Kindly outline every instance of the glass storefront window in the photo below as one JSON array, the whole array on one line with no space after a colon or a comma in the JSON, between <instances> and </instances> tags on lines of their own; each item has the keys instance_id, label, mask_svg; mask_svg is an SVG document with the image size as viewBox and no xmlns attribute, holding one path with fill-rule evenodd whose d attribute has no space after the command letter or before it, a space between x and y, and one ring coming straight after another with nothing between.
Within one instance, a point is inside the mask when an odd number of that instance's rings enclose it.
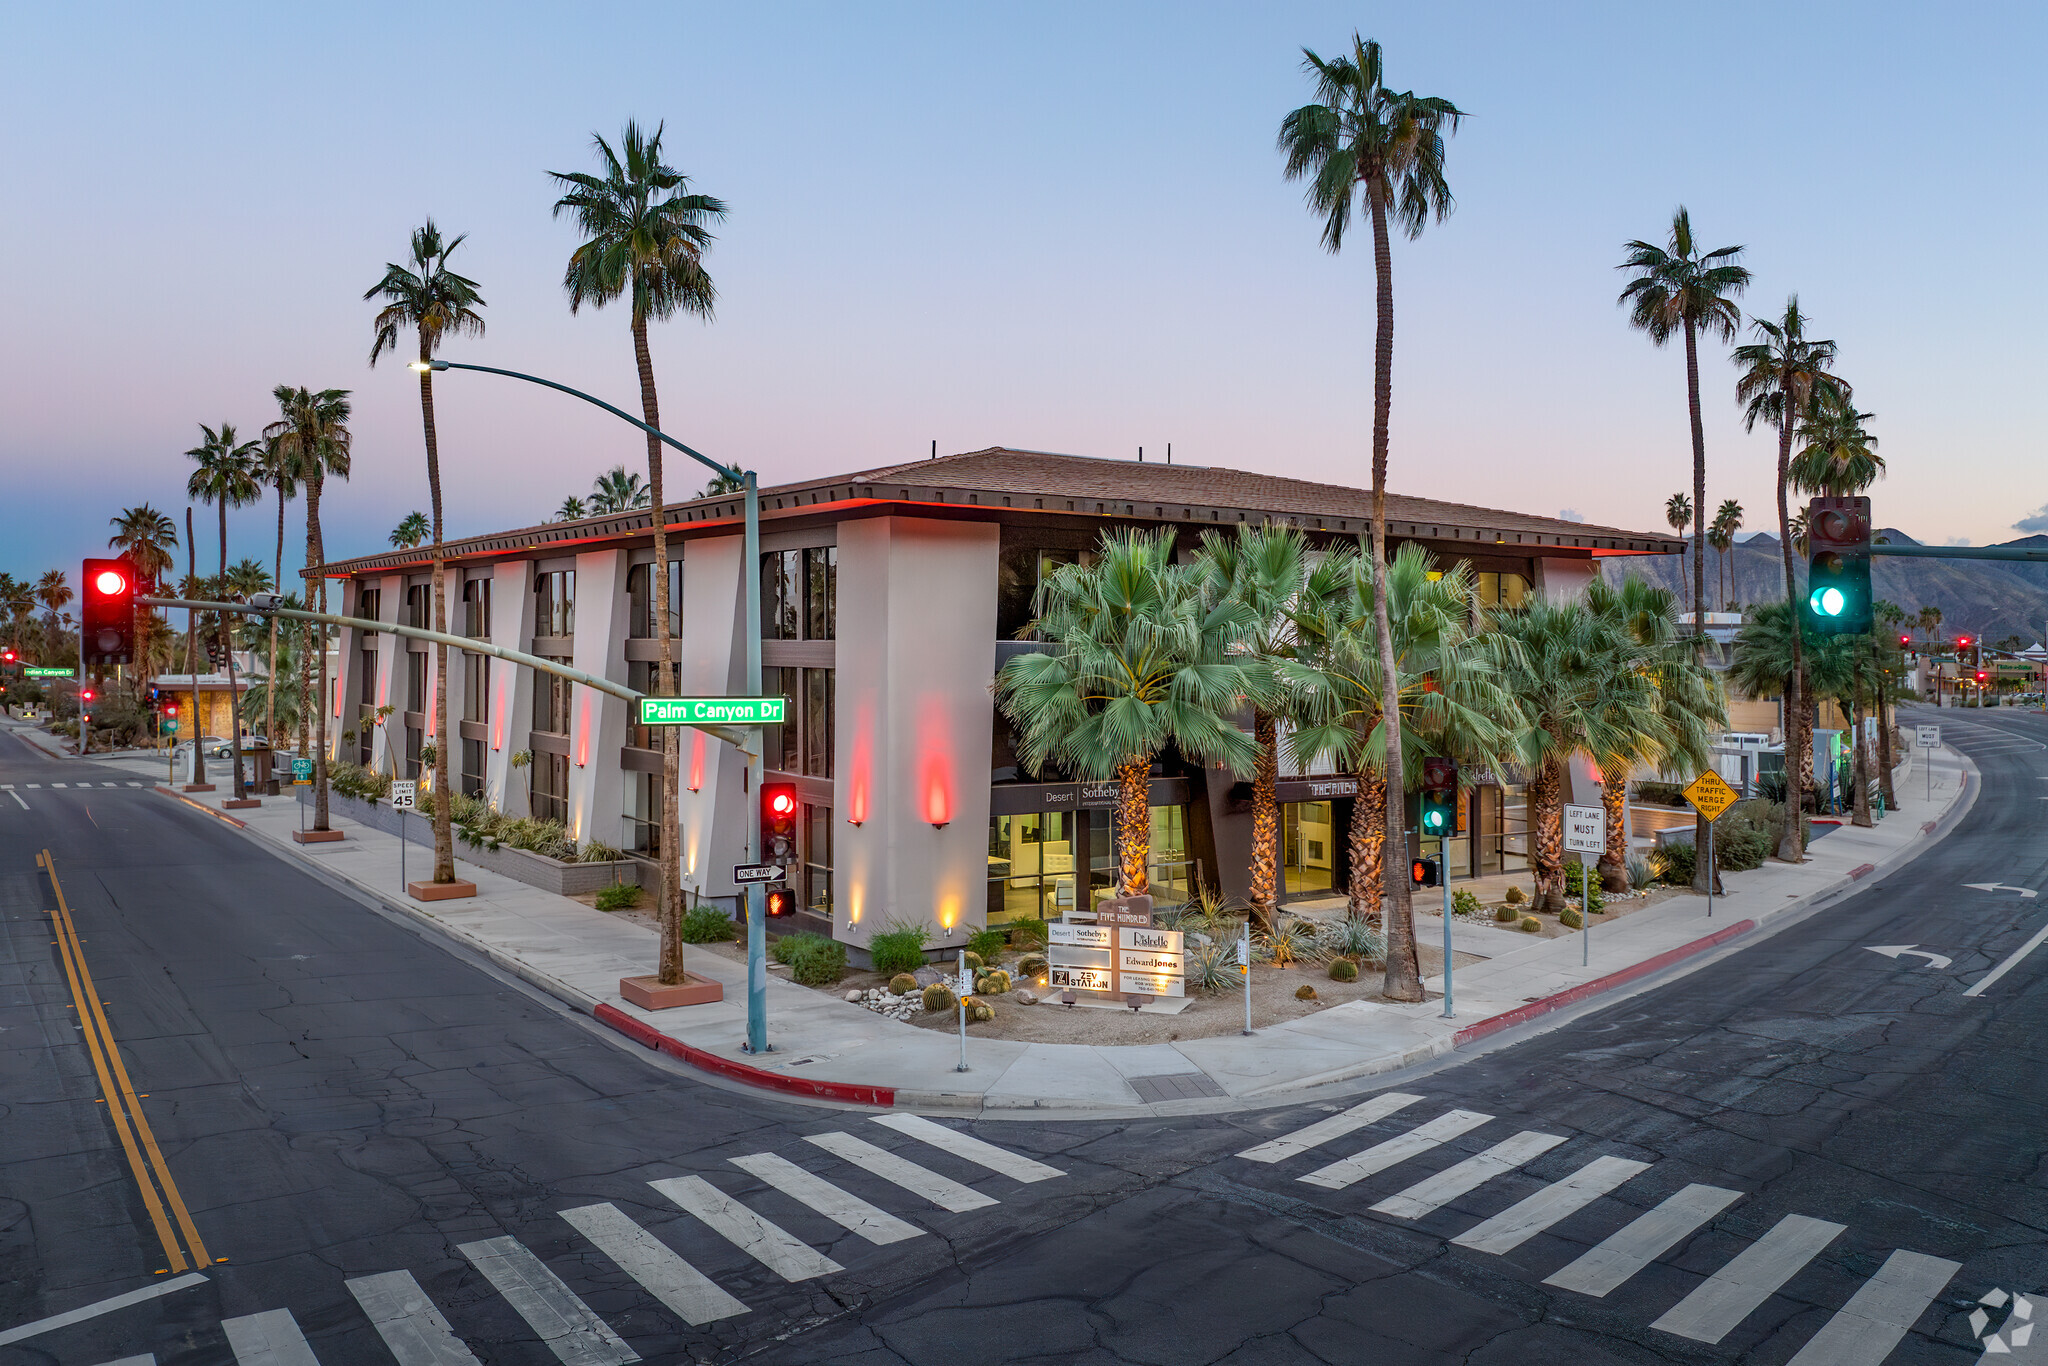
<instances>
[{"instance_id":1,"label":"glass storefront window","mask_svg":"<svg viewBox=\"0 0 2048 1366\"><path fill-rule=\"evenodd\" d=\"M994 816L990 821L987 922L993 925L1020 919L1058 919L1074 906L1076 814L1061 812Z\"/></svg>"},{"instance_id":2,"label":"glass storefront window","mask_svg":"<svg viewBox=\"0 0 2048 1366\"><path fill-rule=\"evenodd\" d=\"M661 774L629 771L623 774L624 788L623 814L627 849L631 852L657 858L660 851Z\"/></svg>"},{"instance_id":3,"label":"glass storefront window","mask_svg":"<svg viewBox=\"0 0 2048 1366\"><path fill-rule=\"evenodd\" d=\"M1519 573L1483 571L1477 574L1479 600L1482 606L1513 609L1522 607L1530 590L1529 580Z\"/></svg>"},{"instance_id":4,"label":"glass storefront window","mask_svg":"<svg viewBox=\"0 0 2048 1366\"><path fill-rule=\"evenodd\" d=\"M824 806L807 806L804 810L803 844L804 894L807 908L829 918L832 912L832 808Z\"/></svg>"},{"instance_id":5,"label":"glass storefront window","mask_svg":"<svg viewBox=\"0 0 2048 1366\"><path fill-rule=\"evenodd\" d=\"M1281 843L1283 892L1288 895L1327 893L1332 889L1337 832L1333 822L1333 805L1328 801L1281 803Z\"/></svg>"}]
</instances>

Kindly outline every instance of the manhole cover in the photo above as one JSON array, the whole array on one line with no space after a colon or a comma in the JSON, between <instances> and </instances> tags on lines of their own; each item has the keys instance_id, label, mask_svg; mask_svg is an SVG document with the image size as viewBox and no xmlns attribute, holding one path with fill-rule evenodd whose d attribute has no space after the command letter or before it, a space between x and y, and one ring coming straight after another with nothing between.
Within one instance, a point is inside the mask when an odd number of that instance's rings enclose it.
<instances>
[{"instance_id":1,"label":"manhole cover","mask_svg":"<svg viewBox=\"0 0 2048 1366\"><path fill-rule=\"evenodd\" d=\"M1226 1093L1214 1080L1204 1073L1194 1072L1127 1078L1129 1083L1143 1101L1151 1103L1185 1099L1223 1097Z\"/></svg>"}]
</instances>

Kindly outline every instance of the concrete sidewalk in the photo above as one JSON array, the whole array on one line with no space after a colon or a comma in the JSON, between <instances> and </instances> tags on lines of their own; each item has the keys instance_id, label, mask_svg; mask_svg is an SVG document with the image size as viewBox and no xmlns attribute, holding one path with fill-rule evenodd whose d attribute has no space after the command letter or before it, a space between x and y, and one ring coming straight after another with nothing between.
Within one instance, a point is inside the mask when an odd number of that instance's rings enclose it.
<instances>
[{"instance_id":1,"label":"concrete sidewalk","mask_svg":"<svg viewBox=\"0 0 2048 1366\"><path fill-rule=\"evenodd\" d=\"M797 1096L880 1105L987 1112L1190 1113L1299 1099L1306 1090L1405 1068L1687 962L1697 965L1719 947L1786 924L1822 899L1915 856L1976 786L1962 755L1935 751L1931 802L1919 756L1896 777L1903 807L1868 831L1845 825L1812 843L1807 862L1727 874L1710 919L1704 898L1680 897L1592 929L1589 955L1577 935L1546 940L1454 920L1454 945L1486 957L1454 972L1455 1019L1444 1019L1440 999L1411 1005L1356 1000L1258 1031L1144 1046L1096 1046L969 1039L969 1071L960 1073L958 1037L885 1019L831 995L772 977L767 982L770 1055L745 1055L745 966L709 952L690 954L690 969L725 986L724 1002L649 1014L619 999L618 979L652 971L658 948L654 932L462 861L457 872L479 887L475 899L421 904L403 894L398 838L337 817L343 841L301 846L290 839L303 820L299 802L285 796L233 814L217 809L223 793L163 795L233 824L274 851L449 936L520 978L642 1043L710 1072ZM431 868L431 848L416 837L406 850L407 874L416 879ZM92 767L122 767L162 784L162 767L150 762L92 759ZM1441 942L1441 917L1417 916L1422 942Z\"/></svg>"}]
</instances>

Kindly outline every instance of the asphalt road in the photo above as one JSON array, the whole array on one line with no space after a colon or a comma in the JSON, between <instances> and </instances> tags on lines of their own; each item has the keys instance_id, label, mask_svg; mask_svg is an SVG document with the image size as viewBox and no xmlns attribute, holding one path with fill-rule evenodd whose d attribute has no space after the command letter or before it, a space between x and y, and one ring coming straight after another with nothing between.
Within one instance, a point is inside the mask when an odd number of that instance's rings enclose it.
<instances>
[{"instance_id":1,"label":"asphalt road","mask_svg":"<svg viewBox=\"0 0 2048 1366\"><path fill-rule=\"evenodd\" d=\"M1733 1362L1833 1366L1976 1361L1979 1332L2025 1337L2015 1294L2048 1290L2047 946L1965 995L2048 926L2048 899L1965 884L2048 889L2048 727L2038 715L1944 712L1937 718L1983 770L1983 790L1969 821L1912 864L1797 925L1562 1027L1340 1100L1236 1116L1122 1123L937 1121L926 1133L710 1086L637 1053L202 817L142 789L74 786L84 766L0 744L0 1136L0 1362L101 1363L149 1352L160 1362L385 1363L687 1361L1314 1363ZM168 1169L211 1258L205 1281L10 1342L9 1329L175 1278L95 1074L61 956L40 850L49 848L100 1000ZM2048 1359L2048 1329L2007 1359ZM1950 962L1868 950L1906 944Z\"/></svg>"}]
</instances>

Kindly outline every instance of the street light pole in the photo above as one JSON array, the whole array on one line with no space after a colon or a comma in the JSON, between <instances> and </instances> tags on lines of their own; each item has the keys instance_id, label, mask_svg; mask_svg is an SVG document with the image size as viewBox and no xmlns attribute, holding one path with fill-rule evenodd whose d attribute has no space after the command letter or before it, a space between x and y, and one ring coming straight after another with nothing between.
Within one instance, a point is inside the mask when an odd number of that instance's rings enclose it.
<instances>
[{"instance_id":1,"label":"street light pole","mask_svg":"<svg viewBox=\"0 0 2048 1366\"><path fill-rule=\"evenodd\" d=\"M412 364L411 369L464 370L500 375L554 389L599 407L695 460L720 476L740 483L744 493L742 592L747 685L751 696L762 695L758 482L755 473L720 463L619 408L578 389L524 372L437 359ZM765 895L759 884L751 884L747 891L748 945L748 988L747 1051L759 1054L767 1051L765 932ZM747 850L749 861L757 859L761 842L758 794L763 760L758 752L748 755ZM664 792L664 836L672 850L680 847L679 803L668 801ZM653 517L665 517L665 508L654 508ZM657 604L657 609L666 612L667 603Z\"/></svg>"}]
</instances>

